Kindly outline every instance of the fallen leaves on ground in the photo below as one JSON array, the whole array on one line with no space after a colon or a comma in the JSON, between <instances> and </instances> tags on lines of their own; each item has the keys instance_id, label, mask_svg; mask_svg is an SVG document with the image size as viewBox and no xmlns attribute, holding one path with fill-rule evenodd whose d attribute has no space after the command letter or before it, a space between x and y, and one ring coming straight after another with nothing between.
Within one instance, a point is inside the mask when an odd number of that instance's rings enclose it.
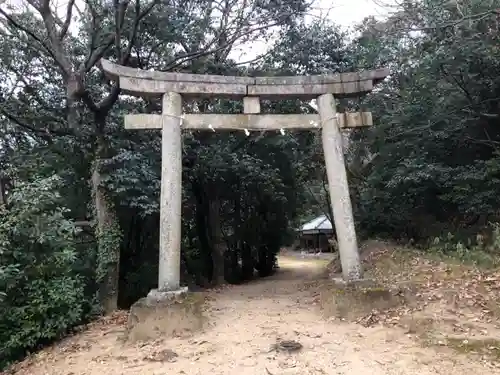
<instances>
[{"instance_id":1,"label":"fallen leaves on ground","mask_svg":"<svg viewBox=\"0 0 500 375\"><path fill-rule=\"evenodd\" d=\"M500 337L500 269L483 269L473 266L433 259L418 251L403 249L379 242L374 245L365 247L361 257L368 276L385 287L403 296L406 302L400 306L388 308L382 311L374 310L356 321L367 328L377 324L404 327L409 334L416 334L428 338L431 333L443 336L443 340L436 340L436 344L451 342L445 338L454 335L454 346L460 347L456 342L478 339L487 341L491 336ZM485 345L480 352L490 352L496 359L500 358L498 345Z\"/></svg>"}]
</instances>

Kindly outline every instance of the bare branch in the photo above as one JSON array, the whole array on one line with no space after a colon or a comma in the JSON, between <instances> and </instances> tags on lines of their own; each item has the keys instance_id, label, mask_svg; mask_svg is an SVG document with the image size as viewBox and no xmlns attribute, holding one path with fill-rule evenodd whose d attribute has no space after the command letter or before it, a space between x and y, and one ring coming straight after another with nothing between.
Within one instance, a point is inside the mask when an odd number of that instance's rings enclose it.
<instances>
[{"instance_id":1,"label":"bare branch","mask_svg":"<svg viewBox=\"0 0 500 375\"><path fill-rule=\"evenodd\" d=\"M159 0L153 0L141 13L140 6L140 0L136 0L135 7L135 16L132 28L130 33L128 45L126 50L124 54L120 58L120 64L125 65L127 64L129 59L130 59L131 53L137 37L137 33L141 20L145 17L151 12L155 5L159 4ZM101 111L108 111L118 98L120 93L120 88L116 83L112 88L110 94L108 95L96 105L97 109Z\"/></svg>"},{"instance_id":2,"label":"bare branch","mask_svg":"<svg viewBox=\"0 0 500 375\"><path fill-rule=\"evenodd\" d=\"M279 25L278 21L275 23L270 25L266 25L250 29L243 33L239 34L237 33L230 39L227 42L212 49L209 48L216 43L215 37L204 50L190 53L180 56L168 64L166 70L171 70L184 64L195 59L209 55L214 54L234 44L240 38L251 34L258 31L264 30L264 29Z\"/></svg>"},{"instance_id":3,"label":"bare branch","mask_svg":"<svg viewBox=\"0 0 500 375\"><path fill-rule=\"evenodd\" d=\"M128 0L121 2L118 0L113 0L115 21L115 29L114 42L118 58L120 61L122 57L121 46L121 34L124 23L126 11L128 7L130 0Z\"/></svg>"},{"instance_id":4,"label":"bare branch","mask_svg":"<svg viewBox=\"0 0 500 375\"><path fill-rule=\"evenodd\" d=\"M75 0L69 0L67 7L66 13L66 17L60 31L59 36L59 40L63 40L65 37L71 23L72 13L75 2Z\"/></svg>"},{"instance_id":5,"label":"bare branch","mask_svg":"<svg viewBox=\"0 0 500 375\"><path fill-rule=\"evenodd\" d=\"M159 2L159 0L155 0L150 3L141 13L140 8L140 0L136 0L135 8L135 12L136 16L133 23L133 26L130 33L128 46L126 51L120 62L122 64L127 64L137 37L137 33L139 28L140 23L153 9Z\"/></svg>"},{"instance_id":6,"label":"bare branch","mask_svg":"<svg viewBox=\"0 0 500 375\"><path fill-rule=\"evenodd\" d=\"M67 57L63 47L62 42L57 34L56 23L55 19L50 8L50 0L43 0L40 5L37 0L27 0L29 4L33 6L40 14L44 23L50 43L50 48L53 57L61 68L65 76L65 80L72 76L72 68L70 60Z\"/></svg>"},{"instance_id":7,"label":"bare branch","mask_svg":"<svg viewBox=\"0 0 500 375\"><path fill-rule=\"evenodd\" d=\"M121 38L126 8L119 8L124 10L119 12L120 14L115 16L116 23L121 25L115 28L115 35L110 35L102 45L92 50L85 63L80 70L82 73L87 72L103 57L106 52L114 43L118 43L117 50L119 60L122 64L127 62L130 57L131 52L137 36L137 31L141 20L148 15L151 11L159 2L159 0L154 0L141 12L138 11L139 4L139 0L136 0L136 16L134 20L129 42L126 52L122 56L121 53L120 40ZM93 19L96 19L96 14L93 14Z\"/></svg>"},{"instance_id":8,"label":"bare branch","mask_svg":"<svg viewBox=\"0 0 500 375\"><path fill-rule=\"evenodd\" d=\"M272 51L268 51L264 53L263 53L252 59L236 63L235 65L237 66L241 65L245 65L254 63L264 58L272 53Z\"/></svg>"}]
</instances>

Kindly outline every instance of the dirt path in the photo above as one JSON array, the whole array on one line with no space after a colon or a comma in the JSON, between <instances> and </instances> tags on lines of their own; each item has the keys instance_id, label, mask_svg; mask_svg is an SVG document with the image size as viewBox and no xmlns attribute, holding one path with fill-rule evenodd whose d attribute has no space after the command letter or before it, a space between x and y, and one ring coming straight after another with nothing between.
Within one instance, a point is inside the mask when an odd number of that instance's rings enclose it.
<instances>
[{"instance_id":1,"label":"dirt path","mask_svg":"<svg viewBox=\"0 0 500 375\"><path fill-rule=\"evenodd\" d=\"M275 276L252 283L228 288L213 295L207 313L211 315L211 324L205 331L190 339L172 339L145 345L125 346L117 341L122 326L102 326L68 339L51 349L41 353L15 373L37 375L45 374L58 375L142 375L206 374L222 375L347 374L380 375L431 374L453 374L457 375L484 372L491 374L500 374L500 369L486 368L486 364L455 354L447 349L424 348L413 339L406 336L402 330L380 327L364 328L359 325L323 319L316 304L317 298L311 290L303 287L305 280L317 278L328 259L304 259L286 256L280 258L280 271ZM299 341L303 346L302 352L294 354L269 352L269 348L278 339L289 339ZM178 356L170 360L172 350ZM164 360L158 362L160 353Z\"/></svg>"}]
</instances>

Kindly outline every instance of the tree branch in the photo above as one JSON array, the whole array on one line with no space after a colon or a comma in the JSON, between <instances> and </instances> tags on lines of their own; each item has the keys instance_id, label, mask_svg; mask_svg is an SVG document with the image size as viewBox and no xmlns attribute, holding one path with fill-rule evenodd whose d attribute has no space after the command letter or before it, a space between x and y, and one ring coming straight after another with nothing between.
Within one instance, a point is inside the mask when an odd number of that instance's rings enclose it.
<instances>
[{"instance_id":1,"label":"tree branch","mask_svg":"<svg viewBox=\"0 0 500 375\"><path fill-rule=\"evenodd\" d=\"M135 7L135 14L136 14L130 34L127 48L124 54L120 56L120 60L119 61L121 65L126 65L130 58L132 51L134 45L137 37L137 34L140 23L141 20L148 15L159 2L159 0L155 0L150 3L141 13L140 8L140 0L136 0ZM120 87L116 82L115 85L111 88L111 92L106 97L96 104L97 109L104 112L109 111L112 106L118 98L120 93ZM121 35L117 35L117 38L121 38Z\"/></svg>"},{"instance_id":2,"label":"tree branch","mask_svg":"<svg viewBox=\"0 0 500 375\"><path fill-rule=\"evenodd\" d=\"M48 45L38 36L33 32L18 22L12 17L6 13L3 9L0 9L0 14L1 14L6 18L7 22L11 24L15 28L20 31L25 33L34 40L38 43L39 43L42 48L55 60L56 64L60 65L59 64L52 50L49 45Z\"/></svg>"},{"instance_id":3,"label":"tree branch","mask_svg":"<svg viewBox=\"0 0 500 375\"><path fill-rule=\"evenodd\" d=\"M65 37L71 23L72 13L75 2L75 0L69 0L67 7L66 13L66 17L59 33L59 40L61 40L62 41Z\"/></svg>"},{"instance_id":4,"label":"tree branch","mask_svg":"<svg viewBox=\"0 0 500 375\"><path fill-rule=\"evenodd\" d=\"M57 34L56 23L55 19L50 8L50 0L44 0L40 6L36 0L27 0L29 4L33 6L40 14L44 23L50 43L52 54L57 63L61 68L66 79L69 79L72 75L72 66L71 62L67 57L63 47L62 42Z\"/></svg>"},{"instance_id":5,"label":"tree branch","mask_svg":"<svg viewBox=\"0 0 500 375\"><path fill-rule=\"evenodd\" d=\"M50 129L46 127L42 129L32 126L23 121L19 118L13 115L2 108L0 108L0 113L8 119L20 127L33 133L39 136L50 144L53 143L52 135L59 136L71 136L75 134L67 130L58 130Z\"/></svg>"},{"instance_id":6,"label":"tree branch","mask_svg":"<svg viewBox=\"0 0 500 375\"><path fill-rule=\"evenodd\" d=\"M243 37L264 29L279 25L279 23L274 23L274 24L262 26L248 30L245 32L240 34L236 34L224 44L211 49L209 48L216 42L216 38L213 39L204 50L190 53L178 57L172 61L167 66L165 70L166 71L172 70L188 62L207 55L214 54L232 45L239 39Z\"/></svg>"}]
</instances>

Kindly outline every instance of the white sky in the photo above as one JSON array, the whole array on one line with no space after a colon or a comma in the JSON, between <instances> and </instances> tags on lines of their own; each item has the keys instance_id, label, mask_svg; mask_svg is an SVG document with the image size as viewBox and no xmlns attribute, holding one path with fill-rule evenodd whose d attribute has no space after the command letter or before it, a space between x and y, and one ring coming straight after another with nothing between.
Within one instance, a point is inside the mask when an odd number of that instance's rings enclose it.
<instances>
[{"instance_id":1,"label":"white sky","mask_svg":"<svg viewBox=\"0 0 500 375\"><path fill-rule=\"evenodd\" d=\"M305 18L311 21L315 18L326 18L343 28L349 28L360 23L368 16L373 16L378 19L386 17L393 11L397 0L315 0L309 17ZM239 62L249 61L266 52L268 43L261 42L258 42L235 49L229 56Z\"/></svg>"},{"instance_id":2,"label":"white sky","mask_svg":"<svg viewBox=\"0 0 500 375\"><path fill-rule=\"evenodd\" d=\"M324 13L328 11L328 18L338 25L345 27L349 27L361 22L365 17L372 16L379 18L386 16L391 9L390 5L396 4L394 0L316 0L318 4L314 6L316 13L317 11L319 16L322 9Z\"/></svg>"}]
</instances>

